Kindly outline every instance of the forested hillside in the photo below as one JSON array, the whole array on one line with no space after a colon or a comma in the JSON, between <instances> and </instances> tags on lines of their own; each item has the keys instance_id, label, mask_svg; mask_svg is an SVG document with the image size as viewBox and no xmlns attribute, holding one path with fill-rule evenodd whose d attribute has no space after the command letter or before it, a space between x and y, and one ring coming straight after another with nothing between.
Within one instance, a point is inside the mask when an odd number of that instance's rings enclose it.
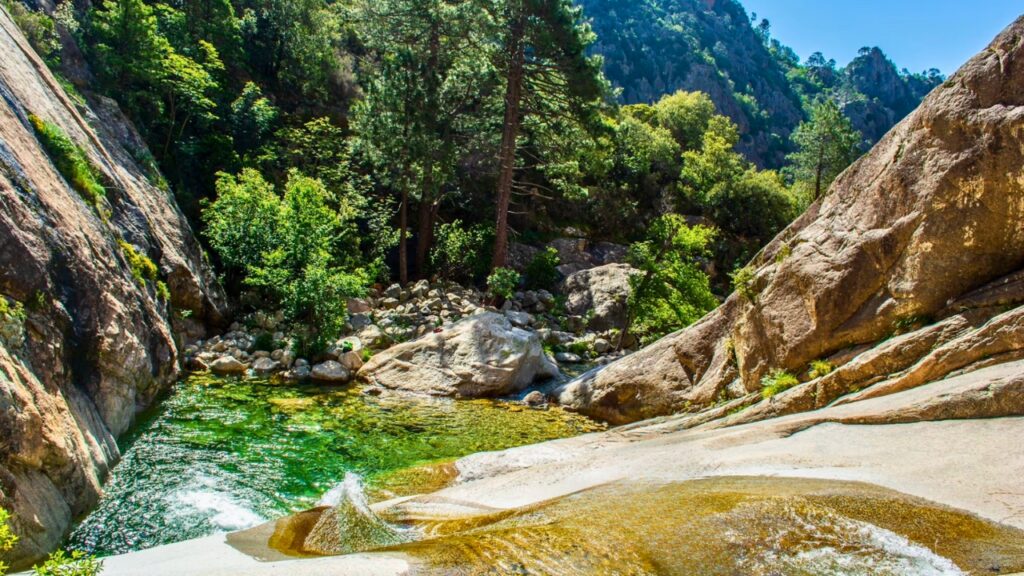
<instances>
[{"instance_id":1,"label":"forested hillside","mask_svg":"<svg viewBox=\"0 0 1024 576\"><path fill-rule=\"evenodd\" d=\"M920 75L898 70L878 48L867 48L844 69L816 53L804 62L790 49L771 36L771 22L749 14L736 0L642 0L624 3L613 0L579 0L598 37L592 49L605 58L604 73L621 91L619 98L624 103L650 103L675 90L697 90L709 94L719 110L737 123L742 135L740 150L758 164L777 168L785 163L786 154L791 151L789 135L806 116L805 108L818 97L827 94L837 98L856 129L865 136L865 149L918 105L923 97L942 80L937 70Z\"/></svg>"},{"instance_id":2,"label":"forested hillside","mask_svg":"<svg viewBox=\"0 0 1024 576\"><path fill-rule=\"evenodd\" d=\"M735 1L651 0L627 4L590 0L577 7L570 0L345 0L333 3L316 0L105 0L84 6L67 0L44 12L7 0L7 9L66 87L85 102L104 96L116 101L137 126L149 149L136 152L154 182L172 192L206 243L231 295L284 311L291 322L311 326L313 341L325 343L344 321L343 297L361 294L372 284L435 277L467 284L505 286L496 295L527 285L548 289L561 279L559 256L536 248L563 236L622 244L631 264L648 273L634 294L674 305L646 312L653 334L688 324L731 289L731 275L808 204L825 193L832 180L940 79L902 74L878 51L868 51L843 70L817 55L804 65Z\"/></svg>"}]
</instances>

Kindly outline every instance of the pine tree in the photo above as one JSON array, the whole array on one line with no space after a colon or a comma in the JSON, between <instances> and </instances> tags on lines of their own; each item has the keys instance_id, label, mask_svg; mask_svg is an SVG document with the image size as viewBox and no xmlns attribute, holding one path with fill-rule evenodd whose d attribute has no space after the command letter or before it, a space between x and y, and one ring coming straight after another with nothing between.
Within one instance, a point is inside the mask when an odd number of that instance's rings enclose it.
<instances>
[{"instance_id":1,"label":"pine tree","mask_svg":"<svg viewBox=\"0 0 1024 576\"><path fill-rule=\"evenodd\" d=\"M849 119L843 114L838 105L833 99L829 98L820 101L812 108L809 120L801 124L794 133L792 139L798 151L789 156L789 160L793 163L792 172L797 183L813 189L813 200L820 198L839 174L855 161L861 154L862 137L860 133L854 129Z\"/></svg>"}]
</instances>

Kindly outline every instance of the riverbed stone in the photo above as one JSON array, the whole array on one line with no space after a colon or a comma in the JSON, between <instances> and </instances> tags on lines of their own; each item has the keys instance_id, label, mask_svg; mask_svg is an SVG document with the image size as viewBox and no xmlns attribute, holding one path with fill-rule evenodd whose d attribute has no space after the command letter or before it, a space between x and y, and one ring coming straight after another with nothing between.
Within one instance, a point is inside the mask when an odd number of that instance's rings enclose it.
<instances>
[{"instance_id":1,"label":"riverbed stone","mask_svg":"<svg viewBox=\"0 0 1024 576\"><path fill-rule=\"evenodd\" d=\"M317 364L311 369L310 376L313 380L332 383L346 383L352 379L352 372L339 362L331 360Z\"/></svg>"},{"instance_id":2,"label":"riverbed stone","mask_svg":"<svg viewBox=\"0 0 1024 576\"><path fill-rule=\"evenodd\" d=\"M210 370L216 374L225 375L235 375L244 373L247 369L247 365L229 354L218 358L210 364Z\"/></svg>"},{"instance_id":3,"label":"riverbed stone","mask_svg":"<svg viewBox=\"0 0 1024 576\"><path fill-rule=\"evenodd\" d=\"M256 360L255 360L252 366L253 371L258 374L269 374L278 371L281 367L281 363L268 357L262 357Z\"/></svg>"}]
</instances>

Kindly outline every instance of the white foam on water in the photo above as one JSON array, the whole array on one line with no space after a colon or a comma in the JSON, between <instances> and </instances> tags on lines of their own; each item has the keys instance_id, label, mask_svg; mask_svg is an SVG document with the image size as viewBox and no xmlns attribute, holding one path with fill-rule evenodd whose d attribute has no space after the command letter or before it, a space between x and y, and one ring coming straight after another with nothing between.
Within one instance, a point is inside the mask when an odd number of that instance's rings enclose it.
<instances>
[{"instance_id":1,"label":"white foam on water","mask_svg":"<svg viewBox=\"0 0 1024 576\"><path fill-rule=\"evenodd\" d=\"M326 506L335 507L345 501L347 501L361 511L370 512L368 501L362 481L361 477L357 474L351 472L347 472L342 481L326 492L317 503L317 506Z\"/></svg>"},{"instance_id":2,"label":"white foam on water","mask_svg":"<svg viewBox=\"0 0 1024 576\"><path fill-rule=\"evenodd\" d=\"M265 521L259 514L242 504L232 495L218 488L218 482L213 478L202 474L191 484L197 488L183 489L172 493L166 497L172 507L172 515L179 516L199 515L207 518L210 523L218 529L227 531L240 530L253 527Z\"/></svg>"}]
</instances>

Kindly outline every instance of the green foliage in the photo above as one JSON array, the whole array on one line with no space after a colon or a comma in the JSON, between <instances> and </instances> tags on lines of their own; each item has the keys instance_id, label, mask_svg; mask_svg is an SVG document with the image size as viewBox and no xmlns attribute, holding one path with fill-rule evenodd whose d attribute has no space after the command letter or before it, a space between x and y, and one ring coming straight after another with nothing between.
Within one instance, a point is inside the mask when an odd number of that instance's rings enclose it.
<instances>
[{"instance_id":1,"label":"green foliage","mask_svg":"<svg viewBox=\"0 0 1024 576\"><path fill-rule=\"evenodd\" d=\"M19 0L3 0L3 5L7 10L13 20L28 40L32 47L43 59L49 67L54 68L60 63L60 55L61 46L54 19L49 16L41 10L32 10Z\"/></svg>"},{"instance_id":2,"label":"green foliage","mask_svg":"<svg viewBox=\"0 0 1024 576\"><path fill-rule=\"evenodd\" d=\"M284 310L287 319L307 328L300 345L308 352L318 351L338 336L347 317L346 302L348 298L362 295L371 277L363 266L350 205L331 196L320 181L293 171L289 176L283 198L278 198L272 187L255 170L245 170L239 177L223 175L218 183L218 199L203 210L210 240L227 264L235 267L243 274L245 283L258 289Z\"/></svg>"},{"instance_id":3,"label":"green foliage","mask_svg":"<svg viewBox=\"0 0 1024 576\"><path fill-rule=\"evenodd\" d=\"M143 253L139 252L133 245L119 238L118 244L128 263L133 277L140 286L145 287L147 282L157 282L159 273L158 266L147 256Z\"/></svg>"},{"instance_id":4,"label":"green foliage","mask_svg":"<svg viewBox=\"0 0 1024 576\"><path fill-rule=\"evenodd\" d=\"M10 517L8 512L4 509L0 507L0 553L9 551L19 539L13 533L7 523ZM7 574L8 566L2 561L0 561L0 576ZM0 296L0 307L6 307L6 299ZM0 310L0 314L3 314L2 310Z\"/></svg>"},{"instance_id":5,"label":"green foliage","mask_svg":"<svg viewBox=\"0 0 1024 576\"><path fill-rule=\"evenodd\" d=\"M830 362L826 360L813 360L810 365L809 375L811 379L823 377L833 372L835 369L834 365Z\"/></svg>"},{"instance_id":6,"label":"green foliage","mask_svg":"<svg viewBox=\"0 0 1024 576\"><path fill-rule=\"evenodd\" d=\"M757 301L758 292L755 290L754 285L756 278L756 270L750 266L746 266L736 270L730 274L733 290L749 302L753 303Z\"/></svg>"},{"instance_id":7,"label":"green foliage","mask_svg":"<svg viewBox=\"0 0 1024 576\"><path fill-rule=\"evenodd\" d=\"M680 91L664 97L654 106L654 114L659 125L668 130L683 149L691 149L700 147L705 133L708 129L711 120L716 114L715 106L707 94L700 92L690 92Z\"/></svg>"},{"instance_id":8,"label":"green foliage","mask_svg":"<svg viewBox=\"0 0 1024 576\"><path fill-rule=\"evenodd\" d=\"M730 181L713 186L707 202L707 215L725 230L739 237L755 239L759 245L765 244L792 221L797 215L797 201L786 187L781 177L775 171L759 171L753 168L749 168L740 175Z\"/></svg>"},{"instance_id":9,"label":"green foliage","mask_svg":"<svg viewBox=\"0 0 1024 576\"><path fill-rule=\"evenodd\" d=\"M44 564L33 566L33 576L97 576L102 572L103 562L79 550L75 550L68 554L61 549L50 554Z\"/></svg>"},{"instance_id":10,"label":"green foliage","mask_svg":"<svg viewBox=\"0 0 1024 576\"><path fill-rule=\"evenodd\" d=\"M231 119L233 139L237 150L242 154L257 149L263 144L264 140L272 131L279 113L276 107L266 98L258 85L250 81L246 83L238 97L231 104Z\"/></svg>"},{"instance_id":11,"label":"green foliage","mask_svg":"<svg viewBox=\"0 0 1024 576\"><path fill-rule=\"evenodd\" d=\"M450 223L439 225L435 233L435 241L431 256L432 266L444 279L465 282L471 282L487 273L489 262L489 250L493 243L493 230L484 224L473 227L465 227L460 219Z\"/></svg>"},{"instance_id":12,"label":"green foliage","mask_svg":"<svg viewBox=\"0 0 1024 576\"><path fill-rule=\"evenodd\" d=\"M640 335L644 341L651 341L694 322L718 305L711 291L709 280L701 265L701 260L709 254L708 247L715 236L715 230L704 226L688 227L681 216L670 214L657 219L650 227L648 238L631 246L629 252L629 261L639 272L630 278L631 293L628 301L630 323L627 328Z\"/></svg>"},{"instance_id":13,"label":"green foliage","mask_svg":"<svg viewBox=\"0 0 1024 576\"><path fill-rule=\"evenodd\" d=\"M255 350L264 351L274 351L276 343L272 333L266 332L262 332L256 336L253 346Z\"/></svg>"},{"instance_id":14,"label":"green foliage","mask_svg":"<svg viewBox=\"0 0 1024 576\"><path fill-rule=\"evenodd\" d=\"M6 297L0 296L0 319L7 321L23 321L26 316L25 309L22 303L16 301L12 304Z\"/></svg>"},{"instance_id":15,"label":"green foliage","mask_svg":"<svg viewBox=\"0 0 1024 576\"><path fill-rule=\"evenodd\" d=\"M71 186L93 208L98 209L105 196L105 187L100 183L101 177L100 172L90 162L84 150L72 141L59 126L30 113L29 119L40 141L58 170Z\"/></svg>"},{"instance_id":16,"label":"green foliage","mask_svg":"<svg viewBox=\"0 0 1024 576\"><path fill-rule=\"evenodd\" d=\"M487 281L488 291L494 296L503 299L507 299L511 298L517 289L521 281L521 277L519 273L509 268L497 268L488 276Z\"/></svg>"},{"instance_id":17,"label":"green foliage","mask_svg":"<svg viewBox=\"0 0 1024 576\"><path fill-rule=\"evenodd\" d=\"M546 247L537 253L527 266L525 271L526 281L526 287L532 290L551 289L559 279L561 275L557 268L561 262L557 250L551 247Z\"/></svg>"},{"instance_id":18,"label":"green foliage","mask_svg":"<svg viewBox=\"0 0 1024 576\"><path fill-rule=\"evenodd\" d=\"M762 378L762 394L765 399L769 399L784 391L794 387L800 384L799 379L787 372L782 370L775 370L768 375Z\"/></svg>"},{"instance_id":19,"label":"green foliage","mask_svg":"<svg viewBox=\"0 0 1024 576\"><path fill-rule=\"evenodd\" d=\"M835 100L827 98L814 104L811 110L810 119L799 126L793 134L792 139L798 151L788 157L792 163L791 173L802 189L807 190L812 202L824 194L838 175L857 159L861 154L862 137L853 127L849 119L843 114Z\"/></svg>"},{"instance_id":20,"label":"green foliage","mask_svg":"<svg viewBox=\"0 0 1024 576\"><path fill-rule=\"evenodd\" d=\"M205 234L224 265L235 270L244 272L259 266L265 254L280 244L281 214L280 200L273 188L255 169L245 169L238 175L221 173L217 176L217 200L204 208L202 216L206 226Z\"/></svg>"}]
</instances>

